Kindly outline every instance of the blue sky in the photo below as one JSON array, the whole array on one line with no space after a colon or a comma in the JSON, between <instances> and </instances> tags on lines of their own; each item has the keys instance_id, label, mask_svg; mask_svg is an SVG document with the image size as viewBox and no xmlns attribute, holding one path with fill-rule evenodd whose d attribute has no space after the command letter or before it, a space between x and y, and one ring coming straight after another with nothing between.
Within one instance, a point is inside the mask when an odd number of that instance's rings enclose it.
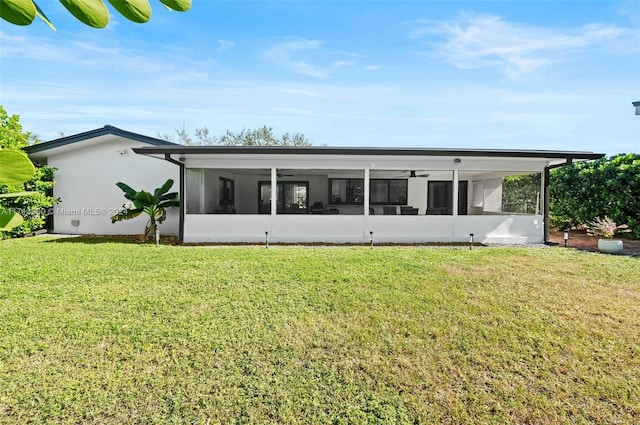
<instances>
[{"instance_id":1,"label":"blue sky","mask_svg":"<svg viewBox=\"0 0 640 425\"><path fill-rule=\"evenodd\" d=\"M206 125L214 135L267 125L277 134L303 132L315 145L586 150L607 153L640 152L640 116L635 116L631 102L640 100L640 1L443 1L244 1L196 0L188 13L169 12L156 0L151 0L153 15L148 24L132 24L112 9L111 23L105 30L90 29L74 19L56 0L40 0L39 4L59 30L55 33L39 20L27 27L17 27L0 20L0 102L10 114L19 114L24 128L47 140L101 127L106 124L152 136L170 132L184 125L189 132Z\"/></svg>"}]
</instances>

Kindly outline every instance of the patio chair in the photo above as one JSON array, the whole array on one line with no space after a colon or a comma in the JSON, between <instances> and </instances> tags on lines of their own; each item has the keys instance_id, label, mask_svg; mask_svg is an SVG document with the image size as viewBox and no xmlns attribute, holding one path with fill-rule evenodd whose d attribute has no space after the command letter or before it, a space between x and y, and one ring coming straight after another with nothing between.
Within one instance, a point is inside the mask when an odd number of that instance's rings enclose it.
<instances>
[{"instance_id":1,"label":"patio chair","mask_svg":"<svg viewBox=\"0 0 640 425\"><path fill-rule=\"evenodd\" d=\"M383 214L386 215L397 215L397 210L396 206L383 206Z\"/></svg>"},{"instance_id":2,"label":"patio chair","mask_svg":"<svg viewBox=\"0 0 640 425\"><path fill-rule=\"evenodd\" d=\"M409 206L405 206L407 207L400 207L401 216L402 215L418 215L418 208L416 208Z\"/></svg>"},{"instance_id":3,"label":"patio chair","mask_svg":"<svg viewBox=\"0 0 640 425\"><path fill-rule=\"evenodd\" d=\"M313 214L323 214L324 212L324 206L322 202L316 202L310 206L310 213Z\"/></svg>"}]
</instances>

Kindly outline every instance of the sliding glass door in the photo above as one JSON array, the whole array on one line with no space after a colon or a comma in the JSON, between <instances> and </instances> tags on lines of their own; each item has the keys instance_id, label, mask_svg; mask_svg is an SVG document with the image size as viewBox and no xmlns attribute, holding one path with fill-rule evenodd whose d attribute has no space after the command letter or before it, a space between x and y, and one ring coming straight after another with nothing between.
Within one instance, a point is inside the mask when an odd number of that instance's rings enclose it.
<instances>
[{"instance_id":1,"label":"sliding glass door","mask_svg":"<svg viewBox=\"0 0 640 425\"><path fill-rule=\"evenodd\" d=\"M278 182L277 187L277 214L307 214L309 209L308 201L309 183L306 181L301 181L297 182ZM267 214L271 213L271 182L260 181L258 191L258 205L259 213L263 214Z\"/></svg>"},{"instance_id":2,"label":"sliding glass door","mask_svg":"<svg viewBox=\"0 0 640 425\"><path fill-rule=\"evenodd\" d=\"M427 215L453 215L453 181L428 181L427 208ZM459 181L458 204L458 215L467 215L467 201L468 181Z\"/></svg>"}]
</instances>

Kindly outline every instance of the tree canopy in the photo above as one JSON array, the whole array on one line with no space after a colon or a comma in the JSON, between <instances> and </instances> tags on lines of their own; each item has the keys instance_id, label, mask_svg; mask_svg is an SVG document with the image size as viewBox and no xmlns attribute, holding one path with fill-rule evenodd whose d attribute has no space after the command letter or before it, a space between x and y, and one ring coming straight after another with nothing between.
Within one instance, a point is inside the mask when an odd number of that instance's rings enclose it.
<instances>
[{"instance_id":1,"label":"tree canopy","mask_svg":"<svg viewBox=\"0 0 640 425\"><path fill-rule=\"evenodd\" d=\"M273 132L273 128L265 126L257 129L246 129L236 132L227 129L225 134L219 137L213 136L206 126L195 130L195 136L192 136L183 125L182 129L175 129L175 135L163 134L157 135L161 139L187 145L193 145L206 146L211 145L234 146L310 146L311 142L301 133L295 133L291 135L289 133L285 133L279 137L275 136Z\"/></svg>"},{"instance_id":2,"label":"tree canopy","mask_svg":"<svg viewBox=\"0 0 640 425\"><path fill-rule=\"evenodd\" d=\"M552 171L550 190L551 202L552 224L559 227L574 226L591 222L597 218L607 216L617 223L629 225L634 237L640 237L640 216L638 212L640 208L640 154L620 154L608 158L604 158L591 162L581 162L559 168Z\"/></svg>"},{"instance_id":3,"label":"tree canopy","mask_svg":"<svg viewBox=\"0 0 640 425\"><path fill-rule=\"evenodd\" d=\"M29 132L24 132L21 124L20 124L18 115L9 115L4 108L0 104L0 147L7 149L20 150L28 146L31 135Z\"/></svg>"},{"instance_id":4,"label":"tree canopy","mask_svg":"<svg viewBox=\"0 0 640 425\"><path fill-rule=\"evenodd\" d=\"M24 131L17 115L9 115L0 105L0 150L2 154L0 160L0 239L7 237L25 235L43 227L50 208L59 200L49 195L55 183L53 179L54 167L43 166L35 168L22 149L29 145L29 141L33 139L33 134Z\"/></svg>"},{"instance_id":5,"label":"tree canopy","mask_svg":"<svg viewBox=\"0 0 640 425\"><path fill-rule=\"evenodd\" d=\"M95 28L105 28L110 20L109 10L102 0L59 0L62 5L77 19L85 24ZM0 18L16 25L28 25L32 23L36 16L40 17L48 26L55 30L54 26L34 0L0 0ZM148 0L107 0L111 5L125 18L137 23L147 22L151 16L151 7ZM159 0L167 9L184 12L191 8L191 0Z\"/></svg>"}]
</instances>

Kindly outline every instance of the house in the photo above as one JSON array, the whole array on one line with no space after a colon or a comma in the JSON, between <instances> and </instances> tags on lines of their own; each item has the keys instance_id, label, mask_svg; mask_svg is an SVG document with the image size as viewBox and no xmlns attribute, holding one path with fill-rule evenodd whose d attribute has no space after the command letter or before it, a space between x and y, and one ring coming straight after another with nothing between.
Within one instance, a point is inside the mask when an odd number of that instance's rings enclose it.
<instances>
[{"instance_id":1,"label":"house","mask_svg":"<svg viewBox=\"0 0 640 425\"><path fill-rule=\"evenodd\" d=\"M602 158L603 154L569 151L404 148L183 146L106 126L100 129L29 147L32 159L57 167L55 195L63 200L54 210L53 233L141 234L144 219L112 224L108 218L114 210L122 206L124 199L115 182L122 181L135 188L151 190L172 177L176 182L182 204L161 227L161 233L178 235L184 242L265 242L309 242L354 243L371 241L404 243L468 241L472 233L475 241L487 243L542 243L548 234L548 181L550 169L573 162ZM543 178L529 210L505 210L502 193L504 177L539 172Z\"/></svg>"},{"instance_id":2,"label":"house","mask_svg":"<svg viewBox=\"0 0 640 425\"><path fill-rule=\"evenodd\" d=\"M137 189L153 190L169 178L178 181L179 171L174 165L136 154L131 149L146 146L169 146L173 143L129 132L108 125L102 128L30 146L26 150L33 162L56 167L54 177L57 183L52 194L63 201L53 207L53 219L50 231L54 233L69 234L142 234L146 221L144 217L112 224L110 219L126 201L121 190L115 184L120 181L124 182ZM163 233L178 236L179 213L171 211L162 226Z\"/></svg>"}]
</instances>

